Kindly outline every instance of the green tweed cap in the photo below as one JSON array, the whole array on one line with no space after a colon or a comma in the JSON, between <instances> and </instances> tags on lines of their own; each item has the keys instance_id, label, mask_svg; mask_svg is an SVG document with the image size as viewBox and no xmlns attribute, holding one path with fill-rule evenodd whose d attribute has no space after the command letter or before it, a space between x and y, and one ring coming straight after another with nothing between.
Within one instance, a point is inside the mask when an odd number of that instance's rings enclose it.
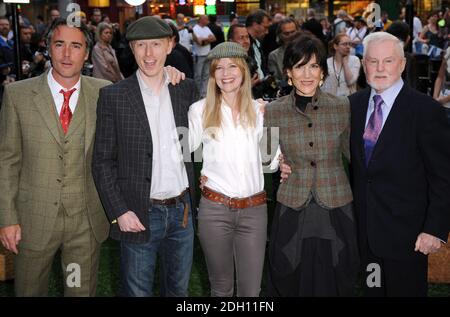
<instances>
[{"instance_id":1,"label":"green tweed cap","mask_svg":"<svg viewBox=\"0 0 450 317\"><path fill-rule=\"evenodd\" d=\"M126 34L126 39L129 41L137 40L156 39L168 37L171 37L173 33L169 25L162 19L151 16L145 16L132 23L128 28Z\"/></svg>"},{"instance_id":2,"label":"green tweed cap","mask_svg":"<svg viewBox=\"0 0 450 317\"><path fill-rule=\"evenodd\" d=\"M245 50L240 44L233 42L224 42L214 47L209 53L207 58L210 60L214 59L225 58L245 58L248 56L246 51Z\"/></svg>"}]
</instances>

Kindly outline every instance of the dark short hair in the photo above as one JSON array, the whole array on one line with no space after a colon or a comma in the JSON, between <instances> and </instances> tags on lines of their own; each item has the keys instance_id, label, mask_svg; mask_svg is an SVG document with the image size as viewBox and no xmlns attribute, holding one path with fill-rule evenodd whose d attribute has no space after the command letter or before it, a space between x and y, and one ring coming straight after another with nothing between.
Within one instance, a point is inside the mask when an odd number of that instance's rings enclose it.
<instances>
[{"instance_id":1,"label":"dark short hair","mask_svg":"<svg viewBox=\"0 0 450 317\"><path fill-rule=\"evenodd\" d=\"M258 9L248 15L246 19L245 25L246 27L250 27L254 24L253 23L261 24L266 16L269 20L270 18L266 11L261 9Z\"/></svg>"},{"instance_id":2,"label":"dark short hair","mask_svg":"<svg viewBox=\"0 0 450 317\"><path fill-rule=\"evenodd\" d=\"M402 21L395 21L387 28L386 32L391 34L398 38L400 40L404 42L406 42L410 33L410 29L408 24Z\"/></svg>"},{"instance_id":3,"label":"dark short hair","mask_svg":"<svg viewBox=\"0 0 450 317\"><path fill-rule=\"evenodd\" d=\"M211 23L216 23L217 21L217 16L215 15L208 15L209 21Z\"/></svg>"},{"instance_id":4,"label":"dark short hair","mask_svg":"<svg viewBox=\"0 0 450 317\"><path fill-rule=\"evenodd\" d=\"M173 34L172 37L176 36L175 37L175 42L178 43L179 43L179 39L180 39L178 30L174 23L170 22L167 22L167 23L172 30Z\"/></svg>"},{"instance_id":5,"label":"dark short hair","mask_svg":"<svg viewBox=\"0 0 450 317\"><path fill-rule=\"evenodd\" d=\"M233 38L234 34L236 28L245 28L247 27L243 24L239 24L241 23L237 24L231 25L228 31L228 35L227 36L228 41Z\"/></svg>"},{"instance_id":6,"label":"dark short hair","mask_svg":"<svg viewBox=\"0 0 450 317\"><path fill-rule=\"evenodd\" d=\"M295 19L291 18L287 17L289 18L285 18L280 21L279 22L276 31L277 36L281 34L282 32L282 26L286 24L293 23L295 24L297 31L299 28L297 21Z\"/></svg>"},{"instance_id":7,"label":"dark short hair","mask_svg":"<svg viewBox=\"0 0 450 317\"><path fill-rule=\"evenodd\" d=\"M67 23L67 19L62 18L58 18L53 21L49 29L46 34L46 38L47 46L50 47L51 40L54 32L58 27L63 26L67 26L76 28L82 32L85 37L87 50L90 51L93 45L93 41L91 37L91 33L87 27L84 23L80 23L80 25L78 26L73 25L68 25Z\"/></svg>"},{"instance_id":8,"label":"dark short hair","mask_svg":"<svg viewBox=\"0 0 450 317\"><path fill-rule=\"evenodd\" d=\"M283 60L283 66L284 70L292 69L298 62L302 61L300 65L304 65L308 63L314 55L315 56L317 63L320 67L324 75L324 78L328 76L327 57L325 50L321 41L313 36L305 35L301 35L293 41L288 44L286 48Z\"/></svg>"}]
</instances>

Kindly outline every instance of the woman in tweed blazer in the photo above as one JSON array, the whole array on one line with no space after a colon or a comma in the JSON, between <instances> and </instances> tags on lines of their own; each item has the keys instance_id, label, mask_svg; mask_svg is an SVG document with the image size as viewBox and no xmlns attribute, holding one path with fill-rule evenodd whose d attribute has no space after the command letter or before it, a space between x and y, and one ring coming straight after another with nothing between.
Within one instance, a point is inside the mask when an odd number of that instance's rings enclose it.
<instances>
[{"instance_id":1,"label":"woman in tweed blazer","mask_svg":"<svg viewBox=\"0 0 450 317\"><path fill-rule=\"evenodd\" d=\"M268 294L272 296L349 296L353 294L359 261L356 240L356 230L351 206L352 196L348 179L343 166L342 155L349 156L350 109L347 97L337 97L320 90L320 86L328 73L325 52L319 39L302 36L289 44L285 52L283 64L293 89L290 95L285 96L266 106L265 115L265 127L279 127L279 145L292 172L287 180L280 185L277 195L278 203L275 212L270 236Z\"/></svg>"}]
</instances>

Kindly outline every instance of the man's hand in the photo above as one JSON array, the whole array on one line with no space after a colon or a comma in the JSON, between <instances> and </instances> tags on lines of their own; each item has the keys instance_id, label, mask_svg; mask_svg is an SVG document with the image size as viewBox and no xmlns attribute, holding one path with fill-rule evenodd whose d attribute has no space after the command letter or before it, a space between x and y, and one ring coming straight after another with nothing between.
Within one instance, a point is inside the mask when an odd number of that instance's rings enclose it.
<instances>
[{"instance_id":1,"label":"man's hand","mask_svg":"<svg viewBox=\"0 0 450 317\"><path fill-rule=\"evenodd\" d=\"M136 215L133 211L127 211L126 213L120 216L117 220L121 231L126 232L139 232L144 231L146 230Z\"/></svg>"},{"instance_id":2,"label":"man's hand","mask_svg":"<svg viewBox=\"0 0 450 317\"><path fill-rule=\"evenodd\" d=\"M17 246L19 243L21 239L21 228L19 224L9 226L0 228L0 240L4 247L8 250L18 255L18 251Z\"/></svg>"},{"instance_id":3,"label":"man's hand","mask_svg":"<svg viewBox=\"0 0 450 317\"><path fill-rule=\"evenodd\" d=\"M281 183L286 180L287 180L289 176L292 172L291 167L287 164L285 163L285 159L283 154L281 154L279 158L280 164L281 177L280 182Z\"/></svg>"},{"instance_id":4,"label":"man's hand","mask_svg":"<svg viewBox=\"0 0 450 317\"><path fill-rule=\"evenodd\" d=\"M253 87L260 83L259 77L258 73L255 73L251 79L251 86Z\"/></svg>"},{"instance_id":5,"label":"man's hand","mask_svg":"<svg viewBox=\"0 0 450 317\"><path fill-rule=\"evenodd\" d=\"M172 85L176 85L181 82L180 81L185 79L185 74L177 69L171 66L165 66L164 68L167 74L169 80Z\"/></svg>"},{"instance_id":6,"label":"man's hand","mask_svg":"<svg viewBox=\"0 0 450 317\"><path fill-rule=\"evenodd\" d=\"M415 246L415 251L417 251L421 252L426 255L436 252L441 246L441 241L437 238L429 234L423 232L421 233L420 233L416 241Z\"/></svg>"}]
</instances>

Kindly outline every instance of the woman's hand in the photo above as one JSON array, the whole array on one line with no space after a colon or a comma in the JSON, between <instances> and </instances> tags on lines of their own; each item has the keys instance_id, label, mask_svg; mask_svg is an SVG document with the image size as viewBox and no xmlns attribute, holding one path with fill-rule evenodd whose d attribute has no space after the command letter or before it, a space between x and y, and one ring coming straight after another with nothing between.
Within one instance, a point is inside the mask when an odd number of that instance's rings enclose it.
<instances>
[{"instance_id":1,"label":"woman's hand","mask_svg":"<svg viewBox=\"0 0 450 317\"><path fill-rule=\"evenodd\" d=\"M265 107L268 102L269 101L266 101L261 98L260 98L256 100L260 105L260 108L259 108L262 114L264 114L265 110Z\"/></svg>"},{"instance_id":2,"label":"woman's hand","mask_svg":"<svg viewBox=\"0 0 450 317\"><path fill-rule=\"evenodd\" d=\"M204 189L203 188L206 184L207 180L208 182L208 177L204 175L201 175L199 178L200 186L199 184L200 189Z\"/></svg>"},{"instance_id":3,"label":"woman's hand","mask_svg":"<svg viewBox=\"0 0 450 317\"><path fill-rule=\"evenodd\" d=\"M280 166L281 176L280 183L288 179L289 176L292 172L291 167L285 162L285 158L283 154L280 154L279 160Z\"/></svg>"}]
</instances>

